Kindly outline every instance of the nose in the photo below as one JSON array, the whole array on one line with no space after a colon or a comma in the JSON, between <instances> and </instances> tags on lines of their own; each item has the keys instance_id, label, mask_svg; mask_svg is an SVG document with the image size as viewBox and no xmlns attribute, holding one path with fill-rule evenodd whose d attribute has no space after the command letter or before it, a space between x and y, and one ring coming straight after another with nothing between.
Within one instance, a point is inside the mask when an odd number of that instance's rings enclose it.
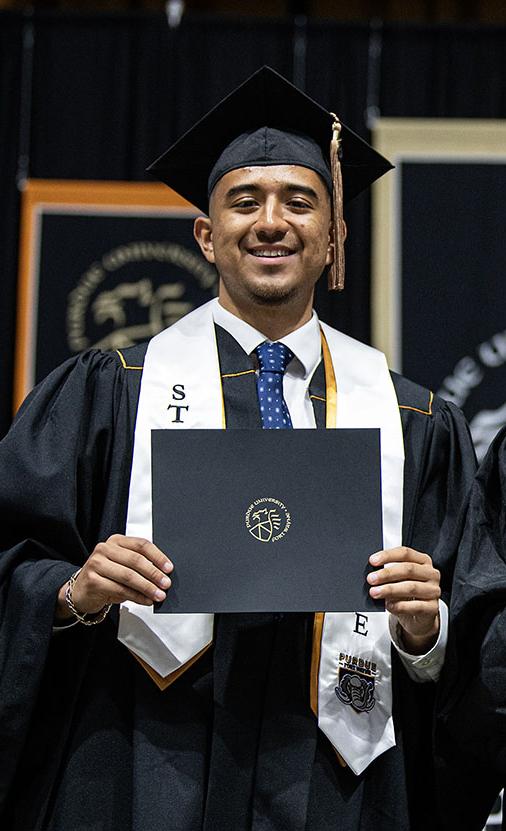
<instances>
[{"instance_id":1,"label":"nose","mask_svg":"<svg viewBox=\"0 0 506 831\"><path fill-rule=\"evenodd\" d=\"M284 237L289 227L283 215L282 205L275 199L267 199L257 217L254 228L259 241L278 241Z\"/></svg>"}]
</instances>

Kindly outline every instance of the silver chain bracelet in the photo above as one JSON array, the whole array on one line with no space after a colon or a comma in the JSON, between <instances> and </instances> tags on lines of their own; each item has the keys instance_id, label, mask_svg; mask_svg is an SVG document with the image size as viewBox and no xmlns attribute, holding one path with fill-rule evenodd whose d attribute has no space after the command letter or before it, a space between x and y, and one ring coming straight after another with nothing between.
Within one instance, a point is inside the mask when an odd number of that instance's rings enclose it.
<instances>
[{"instance_id":1,"label":"silver chain bracelet","mask_svg":"<svg viewBox=\"0 0 506 831\"><path fill-rule=\"evenodd\" d=\"M81 571L81 567L69 579L65 592L65 599L67 606L75 618L81 623L85 625L95 625L103 622L110 610L112 604L108 604L102 608L99 612L82 614L77 610L74 604L72 594L75 585L75 581Z\"/></svg>"}]
</instances>

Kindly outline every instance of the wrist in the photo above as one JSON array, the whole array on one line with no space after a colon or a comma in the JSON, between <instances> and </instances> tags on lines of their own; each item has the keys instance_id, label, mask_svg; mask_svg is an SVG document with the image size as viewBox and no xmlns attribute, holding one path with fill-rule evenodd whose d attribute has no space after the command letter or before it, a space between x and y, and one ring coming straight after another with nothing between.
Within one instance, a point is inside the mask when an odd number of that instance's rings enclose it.
<instances>
[{"instance_id":1,"label":"wrist","mask_svg":"<svg viewBox=\"0 0 506 831\"><path fill-rule=\"evenodd\" d=\"M56 621L67 621L71 619L73 615L68 606L65 599L65 596L68 585L68 581L62 585L58 592L54 616Z\"/></svg>"},{"instance_id":2,"label":"wrist","mask_svg":"<svg viewBox=\"0 0 506 831\"><path fill-rule=\"evenodd\" d=\"M76 581L81 569L78 569L60 591L58 599L60 599L60 593L63 592L63 602L66 608L69 617L74 617L76 620L85 625L94 625L103 622L111 608L111 604L104 605L97 610L92 610L88 612L83 612L75 606L73 594Z\"/></svg>"},{"instance_id":3,"label":"wrist","mask_svg":"<svg viewBox=\"0 0 506 831\"><path fill-rule=\"evenodd\" d=\"M419 634L414 634L405 629L398 620L398 631L399 639L404 649L408 654L415 655L423 655L432 649L438 640L440 626L439 615L437 615L431 628L427 633Z\"/></svg>"}]
</instances>

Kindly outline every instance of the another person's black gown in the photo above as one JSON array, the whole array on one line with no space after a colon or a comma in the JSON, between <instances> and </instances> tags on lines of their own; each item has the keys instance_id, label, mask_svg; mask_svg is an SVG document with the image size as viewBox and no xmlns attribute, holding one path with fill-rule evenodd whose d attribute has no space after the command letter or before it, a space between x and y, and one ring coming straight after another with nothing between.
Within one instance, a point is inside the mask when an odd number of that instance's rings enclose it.
<instances>
[{"instance_id":1,"label":"another person's black gown","mask_svg":"<svg viewBox=\"0 0 506 831\"><path fill-rule=\"evenodd\" d=\"M436 828L431 737L431 715L435 684L414 684L393 654L394 714L398 746L381 755L360 777L339 766L334 751L319 730L309 705L312 614L221 615L216 618L214 647L163 693L116 637L117 617L113 612L101 626L78 626L52 634L56 592L102 539L124 531L140 370L124 368L117 354L91 350L55 370L27 399L0 451L2 551L0 561L0 827L9 831L331 831L394 831ZM400 376L394 376L405 438L404 543L433 556L446 593L451 583L457 517L474 473L474 455L461 413ZM260 428L254 375L224 380L227 425L231 428ZM218 329L222 373L234 373L250 368L249 359L229 334ZM146 347L125 350L128 366L141 366ZM311 383L311 393L326 395L322 366ZM314 401L317 425L324 428L324 403Z\"/></svg>"},{"instance_id":2,"label":"another person's black gown","mask_svg":"<svg viewBox=\"0 0 506 831\"><path fill-rule=\"evenodd\" d=\"M459 769L462 798L456 806L454 817L458 827L467 828L470 802L475 805L484 826L485 813L500 790L506 786L506 427L495 438L476 475L471 491L454 576L450 611L452 623L446 661L442 678L436 739L437 766L442 790L452 787L452 772ZM506 806L503 805L503 829L506 829Z\"/></svg>"}]
</instances>

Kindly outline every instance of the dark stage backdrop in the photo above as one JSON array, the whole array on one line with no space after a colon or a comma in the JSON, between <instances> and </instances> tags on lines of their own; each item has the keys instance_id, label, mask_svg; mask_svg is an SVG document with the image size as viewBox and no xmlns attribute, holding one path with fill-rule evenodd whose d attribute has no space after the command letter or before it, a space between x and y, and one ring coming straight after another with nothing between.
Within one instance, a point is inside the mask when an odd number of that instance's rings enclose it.
<instances>
[{"instance_id":1,"label":"dark stage backdrop","mask_svg":"<svg viewBox=\"0 0 506 831\"><path fill-rule=\"evenodd\" d=\"M374 130L375 146L389 158L395 159L396 169L375 187L373 219L373 340L387 353L391 366L415 381L429 387L462 408L468 420L480 462L494 436L506 421L506 330L504 282L506 259L503 230L506 223L506 121L499 119L413 119L389 118L377 120Z\"/></svg>"},{"instance_id":2,"label":"dark stage backdrop","mask_svg":"<svg viewBox=\"0 0 506 831\"><path fill-rule=\"evenodd\" d=\"M402 289L402 371L412 379L434 387L437 392L463 409L469 422L478 458L482 460L490 442L506 420L506 300L504 282L506 271L506 248L504 244L504 229L506 222L506 145L503 160L460 163L445 161L436 164L409 162L402 165L402 260L404 277ZM429 341L432 348L430 365L424 352ZM419 231L423 222L429 242L423 241ZM429 175L431 188L425 187ZM413 326L414 321L427 324Z\"/></svg>"},{"instance_id":3,"label":"dark stage backdrop","mask_svg":"<svg viewBox=\"0 0 506 831\"><path fill-rule=\"evenodd\" d=\"M163 14L82 15L2 12L0 16L0 215L2 291L0 313L0 375L3 393L0 400L0 434L7 428L11 415L11 405L20 199L15 178L142 180L146 165L209 107L264 62L281 71L330 109L337 109L343 120L367 138L369 117L388 116L504 117L506 113L506 30L489 28L389 26L327 22L248 20L197 16L185 17L179 28L170 30ZM323 285L318 288L317 305L322 318L366 342L370 336L370 225L368 196L360 196L348 209L349 238L347 243L348 285L343 296L328 296Z\"/></svg>"},{"instance_id":4,"label":"dark stage backdrop","mask_svg":"<svg viewBox=\"0 0 506 831\"><path fill-rule=\"evenodd\" d=\"M193 237L193 224L197 211L175 192L160 183L30 179L23 188L20 251L20 271L16 347L14 404L19 406L34 384L40 381L57 365L86 348L119 349L145 341L216 294L216 271L202 256Z\"/></svg>"}]
</instances>

